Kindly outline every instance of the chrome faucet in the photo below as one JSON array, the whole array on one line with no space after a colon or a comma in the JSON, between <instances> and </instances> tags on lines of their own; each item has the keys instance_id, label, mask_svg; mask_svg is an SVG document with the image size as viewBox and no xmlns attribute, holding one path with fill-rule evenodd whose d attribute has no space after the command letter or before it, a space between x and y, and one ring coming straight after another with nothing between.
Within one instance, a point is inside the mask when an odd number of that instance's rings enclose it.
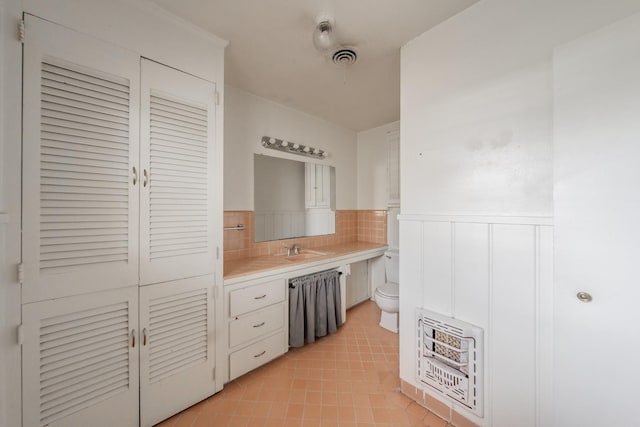
<instances>
[{"instance_id":1,"label":"chrome faucet","mask_svg":"<svg viewBox=\"0 0 640 427\"><path fill-rule=\"evenodd\" d=\"M299 244L296 243L290 248L285 245L282 246L286 249L286 256L298 255L300 250L301 249Z\"/></svg>"}]
</instances>

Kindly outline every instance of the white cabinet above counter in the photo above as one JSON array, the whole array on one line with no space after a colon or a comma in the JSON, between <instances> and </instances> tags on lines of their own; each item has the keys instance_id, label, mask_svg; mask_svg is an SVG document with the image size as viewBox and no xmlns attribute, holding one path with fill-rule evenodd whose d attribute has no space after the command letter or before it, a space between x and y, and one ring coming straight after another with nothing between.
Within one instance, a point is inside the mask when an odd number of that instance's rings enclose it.
<instances>
[{"instance_id":1,"label":"white cabinet above counter","mask_svg":"<svg viewBox=\"0 0 640 427\"><path fill-rule=\"evenodd\" d=\"M248 258L225 262L224 297L224 316L228 325L224 328L227 366L222 370L226 383L280 356L288 351L289 319L289 293L288 284L290 279L327 270L337 269L343 273L340 280L340 290L342 319L346 319L346 277L349 273L351 264L381 257L388 246L371 243L355 242L346 244L303 250L297 256L274 255Z\"/></svg>"}]
</instances>

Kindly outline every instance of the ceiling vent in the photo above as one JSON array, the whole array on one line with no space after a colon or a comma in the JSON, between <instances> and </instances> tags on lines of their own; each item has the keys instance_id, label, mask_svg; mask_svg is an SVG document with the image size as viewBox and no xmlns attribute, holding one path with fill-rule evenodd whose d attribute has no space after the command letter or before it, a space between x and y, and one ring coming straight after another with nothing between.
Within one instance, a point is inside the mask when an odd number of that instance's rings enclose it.
<instances>
[{"instance_id":1,"label":"ceiling vent","mask_svg":"<svg viewBox=\"0 0 640 427\"><path fill-rule=\"evenodd\" d=\"M335 51L332 56L332 62L337 65L344 67L348 67L352 65L356 62L357 58L357 54L355 50L351 48L343 47Z\"/></svg>"}]
</instances>

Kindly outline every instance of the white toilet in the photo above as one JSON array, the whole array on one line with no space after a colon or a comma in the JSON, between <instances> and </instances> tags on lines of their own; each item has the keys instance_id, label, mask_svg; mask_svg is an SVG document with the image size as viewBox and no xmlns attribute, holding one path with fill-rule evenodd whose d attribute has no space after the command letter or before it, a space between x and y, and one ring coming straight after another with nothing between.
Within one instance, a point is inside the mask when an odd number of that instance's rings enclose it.
<instances>
[{"instance_id":1,"label":"white toilet","mask_svg":"<svg viewBox=\"0 0 640 427\"><path fill-rule=\"evenodd\" d=\"M384 253L384 260L386 283L378 287L374 294L374 298L379 308L382 310L381 315L380 326L394 333L398 333L399 294L399 250L390 250Z\"/></svg>"}]
</instances>

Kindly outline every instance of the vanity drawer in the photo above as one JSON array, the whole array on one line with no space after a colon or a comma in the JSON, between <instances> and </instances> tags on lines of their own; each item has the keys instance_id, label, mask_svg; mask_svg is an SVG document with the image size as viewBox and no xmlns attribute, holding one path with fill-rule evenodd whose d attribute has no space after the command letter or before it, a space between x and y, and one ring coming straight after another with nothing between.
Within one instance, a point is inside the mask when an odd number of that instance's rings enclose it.
<instances>
[{"instance_id":1,"label":"vanity drawer","mask_svg":"<svg viewBox=\"0 0 640 427\"><path fill-rule=\"evenodd\" d=\"M283 331L235 352L229 354L229 367L230 381L258 367L283 354L287 351L287 347L285 343L285 332Z\"/></svg>"},{"instance_id":2,"label":"vanity drawer","mask_svg":"<svg viewBox=\"0 0 640 427\"><path fill-rule=\"evenodd\" d=\"M259 284L236 290L230 292L229 297L229 316L232 317L271 305L285 300L285 284L284 279L279 279Z\"/></svg>"},{"instance_id":3,"label":"vanity drawer","mask_svg":"<svg viewBox=\"0 0 640 427\"><path fill-rule=\"evenodd\" d=\"M252 313L233 319L229 324L229 347L232 348L260 337L284 327L285 319L285 304L281 303L253 313Z\"/></svg>"}]
</instances>

